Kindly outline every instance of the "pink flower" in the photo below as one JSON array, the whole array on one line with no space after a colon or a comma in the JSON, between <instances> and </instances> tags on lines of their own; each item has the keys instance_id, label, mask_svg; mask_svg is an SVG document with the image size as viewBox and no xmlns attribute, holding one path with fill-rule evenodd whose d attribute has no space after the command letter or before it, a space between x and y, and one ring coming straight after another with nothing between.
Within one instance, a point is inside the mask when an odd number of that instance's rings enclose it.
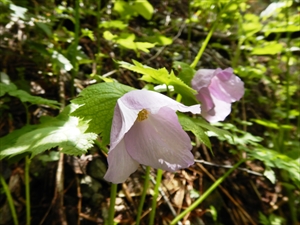
<instances>
[{"instance_id":1,"label":"pink flower","mask_svg":"<svg viewBox=\"0 0 300 225\"><path fill-rule=\"evenodd\" d=\"M194 77L191 82L192 86L198 93L196 97L201 103L201 114L207 121L211 122L215 122L222 121L228 116L231 111L231 103L241 99L244 93L244 84L239 77L233 74L232 68L228 68L224 70L218 69L215 70L211 69L201 69L197 71Z\"/></svg>"},{"instance_id":2,"label":"pink flower","mask_svg":"<svg viewBox=\"0 0 300 225\"><path fill-rule=\"evenodd\" d=\"M129 175L136 171L140 163L141 164L169 171L175 171L179 169L188 167L194 163L194 158L191 152L192 147L190 138L182 128L177 118L176 111L198 113L200 113L200 106L196 105L188 107L166 96L156 92L144 90L134 90L119 98L115 107L111 133L110 149L108 155L108 169L104 177L108 181L115 183L123 183L129 176Z\"/></svg>"}]
</instances>

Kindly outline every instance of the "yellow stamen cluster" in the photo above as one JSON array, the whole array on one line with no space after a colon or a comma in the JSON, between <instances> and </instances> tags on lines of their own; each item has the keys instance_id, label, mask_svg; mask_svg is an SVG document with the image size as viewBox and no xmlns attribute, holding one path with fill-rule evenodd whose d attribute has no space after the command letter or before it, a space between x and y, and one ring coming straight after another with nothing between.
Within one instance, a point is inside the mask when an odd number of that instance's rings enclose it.
<instances>
[{"instance_id":1,"label":"yellow stamen cluster","mask_svg":"<svg viewBox=\"0 0 300 225\"><path fill-rule=\"evenodd\" d=\"M140 121L142 121L148 118L149 113L146 109L142 109L138 114L137 120Z\"/></svg>"}]
</instances>

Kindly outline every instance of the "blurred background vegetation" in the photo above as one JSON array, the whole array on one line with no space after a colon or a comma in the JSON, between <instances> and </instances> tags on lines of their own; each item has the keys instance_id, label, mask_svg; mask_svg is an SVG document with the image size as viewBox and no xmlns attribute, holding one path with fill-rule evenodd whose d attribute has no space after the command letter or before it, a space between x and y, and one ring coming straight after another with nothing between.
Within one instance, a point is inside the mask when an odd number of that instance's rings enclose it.
<instances>
[{"instance_id":1,"label":"blurred background vegetation","mask_svg":"<svg viewBox=\"0 0 300 225\"><path fill-rule=\"evenodd\" d=\"M119 67L116 61L130 61L134 59L150 67L180 70L177 61L191 64L212 27L216 28L196 68L233 68L235 73L244 81L246 90L243 100L233 105L232 113L224 122L216 125L232 133L234 140L216 136L213 132L207 132L211 138L213 154L195 139L193 152L198 162L192 167L174 174L164 173L162 192L166 197L158 200L156 224L169 224L174 217L170 205L175 209L175 214L186 208L196 199L219 177L227 170L226 165L232 165L240 158L250 158L243 166L247 170L237 170L198 207L184 218L183 224L261 224L265 225L290 224L300 224L300 157L299 130L300 28L299 1L283 0L279 1L237 0L232 1L204 0L127 0L48 0L0 0L0 138L0 152L17 138L36 128L27 126L54 126L52 122L41 120L42 116L55 117L86 87L94 83L116 81L136 88L161 89L138 79L140 75ZM55 144L43 146L29 164L25 153L1 159L0 224L16 224L16 217L20 224L28 224L25 195L26 182L30 182L30 194L31 224L102 224L107 216L110 185L102 179L106 169L106 158L102 151L106 147L98 143L86 154L79 157L67 155L60 157ZM119 187L116 209L116 220L121 224L134 224L144 172L141 168L125 183ZM11 193L17 216L12 216L7 189ZM146 202L142 224L146 224L149 207ZM25 126L27 130L17 133L8 140L7 135ZM217 17L226 5L226 9L215 24ZM152 199L151 187L146 199ZM57 168L63 168L63 172L58 175ZM30 142L30 137L26 137L23 143ZM24 178L27 169L29 177Z\"/></svg>"}]
</instances>

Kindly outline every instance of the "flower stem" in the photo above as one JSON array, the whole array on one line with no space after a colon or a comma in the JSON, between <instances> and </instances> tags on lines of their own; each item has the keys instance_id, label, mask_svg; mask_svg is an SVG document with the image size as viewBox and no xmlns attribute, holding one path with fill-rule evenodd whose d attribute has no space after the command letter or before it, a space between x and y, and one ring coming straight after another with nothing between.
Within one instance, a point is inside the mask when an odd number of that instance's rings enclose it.
<instances>
[{"instance_id":1,"label":"flower stem","mask_svg":"<svg viewBox=\"0 0 300 225\"><path fill-rule=\"evenodd\" d=\"M154 190L154 194L152 200L151 210L150 214L149 225L153 225L154 223L155 216L156 210L157 196L158 198L159 189L162 177L163 171L160 169L157 170L156 182Z\"/></svg>"},{"instance_id":2,"label":"flower stem","mask_svg":"<svg viewBox=\"0 0 300 225\"><path fill-rule=\"evenodd\" d=\"M211 29L205 39L197 55L194 60L190 66L191 68L195 69L195 68L201 57L203 53L206 48L209 41L211 37L218 25L220 19L223 13L227 8L230 4L231 1L229 1L223 8L219 14L218 14L217 18L214 23Z\"/></svg>"},{"instance_id":3,"label":"flower stem","mask_svg":"<svg viewBox=\"0 0 300 225\"><path fill-rule=\"evenodd\" d=\"M202 194L202 196L198 199L191 205L185 210L181 213L175 218L171 221L170 225L174 225L188 213L195 209L199 204L203 202L212 192L213 191L229 176L239 165L245 161L245 158L237 163L230 169L211 186L206 192Z\"/></svg>"},{"instance_id":4,"label":"flower stem","mask_svg":"<svg viewBox=\"0 0 300 225\"><path fill-rule=\"evenodd\" d=\"M115 208L115 204L117 192L117 184L112 184L111 186L110 201L109 214L108 221L108 225L113 225L114 223L114 218Z\"/></svg>"},{"instance_id":5,"label":"flower stem","mask_svg":"<svg viewBox=\"0 0 300 225\"><path fill-rule=\"evenodd\" d=\"M25 187L26 205L26 224L29 225L30 225L31 218L31 214L30 197L30 187L29 170L31 161L28 155L27 157L26 155L25 160Z\"/></svg>"},{"instance_id":6,"label":"flower stem","mask_svg":"<svg viewBox=\"0 0 300 225\"><path fill-rule=\"evenodd\" d=\"M144 185L141 197L140 202L138 209L137 217L136 220L136 224L134 225L139 225L140 221L143 208L147 192L149 184L150 178L150 167L148 166L146 167L146 171Z\"/></svg>"},{"instance_id":7,"label":"flower stem","mask_svg":"<svg viewBox=\"0 0 300 225\"><path fill-rule=\"evenodd\" d=\"M0 174L0 182L7 197L8 204L11 212L14 223L14 225L18 225L19 224L18 219L15 208L11 194L8 186L5 181L4 177Z\"/></svg>"}]
</instances>

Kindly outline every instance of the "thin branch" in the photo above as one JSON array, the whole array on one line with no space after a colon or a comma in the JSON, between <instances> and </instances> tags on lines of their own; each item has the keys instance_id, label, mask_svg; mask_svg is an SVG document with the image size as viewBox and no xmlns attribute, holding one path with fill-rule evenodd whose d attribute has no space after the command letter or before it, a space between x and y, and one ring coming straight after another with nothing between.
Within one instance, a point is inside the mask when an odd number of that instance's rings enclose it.
<instances>
[{"instance_id":1,"label":"thin branch","mask_svg":"<svg viewBox=\"0 0 300 225\"><path fill-rule=\"evenodd\" d=\"M198 163L199 163L211 166L219 167L223 168L227 168L229 169L233 167L234 166L228 165L222 165L216 164L203 160L195 160L197 159L193 160ZM258 176L264 176L263 174L249 170L250 169L242 168L238 167L237 169L248 173L251 174Z\"/></svg>"}]
</instances>

